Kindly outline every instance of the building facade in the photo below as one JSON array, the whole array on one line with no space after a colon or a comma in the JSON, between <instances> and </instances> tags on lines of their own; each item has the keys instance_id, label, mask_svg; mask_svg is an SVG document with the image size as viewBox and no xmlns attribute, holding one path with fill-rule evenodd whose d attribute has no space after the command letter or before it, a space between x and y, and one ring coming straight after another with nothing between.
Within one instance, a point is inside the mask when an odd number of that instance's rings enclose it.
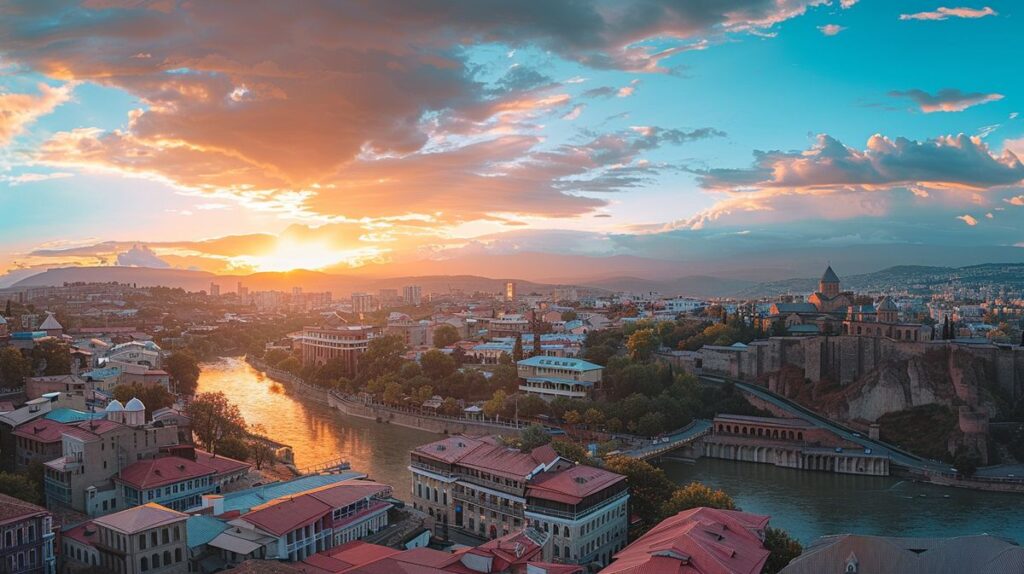
<instances>
[{"instance_id":1,"label":"building facade","mask_svg":"<svg viewBox=\"0 0 1024 574\"><path fill-rule=\"evenodd\" d=\"M552 400L558 397L581 399L590 397L600 386L603 370L601 366L581 359L560 357L535 356L518 361L517 366L518 375L520 380L519 389L524 392L537 395L546 400Z\"/></svg>"},{"instance_id":2,"label":"building facade","mask_svg":"<svg viewBox=\"0 0 1024 574\"><path fill-rule=\"evenodd\" d=\"M345 325L333 327L305 327L297 338L304 365L321 365L333 359L342 359L349 373L354 375L357 371L359 358L367 349L370 341L375 337L377 332L374 327L362 325Z\"/></svg>"},{"instance_id":3,"label":"building facade","mask_svg":"<svg viewBox=\"0 0 1024 574\"><path fill-rule=\"evenodd\" d=\"M8 574L54 574L56 570L54 548L53 518L51 513L46 509L0 493L0 570Z\"/></svg>"}]
</instances>

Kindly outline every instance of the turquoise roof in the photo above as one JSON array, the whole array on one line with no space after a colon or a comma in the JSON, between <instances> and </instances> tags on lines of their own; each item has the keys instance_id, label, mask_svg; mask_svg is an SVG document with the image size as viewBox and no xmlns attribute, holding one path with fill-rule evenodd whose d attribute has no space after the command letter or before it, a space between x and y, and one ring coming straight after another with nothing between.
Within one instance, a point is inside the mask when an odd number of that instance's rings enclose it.
<instances>
[{"instance_id":1,"label":"turquoise roof","mask_svg":"<svg viewBox=\"0 0 1024 574\"><path fill-rule=\"evenodd\" d=\"M335 484L348 480L365 477L365 474L354 472L347 472L336 474L303 476L289 481L279 482L225 494L223 499L225 512L236 510L244 513L257 506L279 497L296 494L307 490Z\"/></svg>"},{"instance_id":2,"label":"turquoise roof","mask_svg":"<svg viewBox=\"0 0 1024 574\"><path fill-rule=\"evenodd\" d=\"M187 538L189 547L194 548L208 543L222 532L229 527L224 521L208 516L202 515L195 515L189 517L186 521Z\"/></svg>"},{"instance_id":3,"label":"turquoise roof","mask_svg":"<svg viewBox=\"0 0 1024 574\"><path fill-rule=\"evenodd\" d=\"M99 412L91 413L63 407L52 410L43 417L56 422L67 424L89 420L97 420L105 418L105 412Z\"/></svg>"},{"instance_id":4,"label":"turquoise roof","mask_svg":"<svg viewBox=\"0 0 1024 574\"><path fill-rule=\"evenodd\" d=\"M535 356L519 361L517 365L547 368L552 368L567 369L575 371L584 371L599 370L604 367L581 359L544 356Z\"/></svg>"},{"instance_id":5,"label":"turquoise roof","mask_svg":"<svg viewBox=\"0 0 1024 574\"><path fill-rule=\"evenodd\" d=\"M104 379L112 377L119 376L120 372L120 368L116 367L108 367L106 368L96 368L83 373L79 376L85 378Z\"/></svg>"}]
</instances>

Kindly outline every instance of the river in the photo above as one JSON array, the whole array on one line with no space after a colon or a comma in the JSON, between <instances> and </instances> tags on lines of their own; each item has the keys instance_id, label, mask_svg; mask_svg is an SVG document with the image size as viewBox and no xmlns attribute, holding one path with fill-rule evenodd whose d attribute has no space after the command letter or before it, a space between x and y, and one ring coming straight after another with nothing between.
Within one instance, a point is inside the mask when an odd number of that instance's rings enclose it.
<instances>
[{"instance_id":1,"label":"river","mask_svg":"<svg viewBox=\"0 0 1024 574\"><path fill-rule=\"evenodd\" d=\"M661 465L674 481L681 484L696 480L728 492L743 510L770 515L772 525L785 529L805 545L821 535L847 532L899 536L951 536L981 533L1000 535L1024 543L1024 496L974 491L918 484L893 478L843 475L778 468L770 465L706 459L691 463L665 460ZM271 438L293 446L297 466L304 467L340 457L350 461L354 470L369 474L372 478L392 485L400 499L410 493L409 450L442 436L347 416L296 396L240 359L227 358L203 364L198 391L223 391L237 404L248 422L264 424Z\"/></svg>"},{"instance_id":2,"label":"river","mask_svg":"<svg viewBox=\"0 0 1024 574\"><path fill-rule=\"evenodd\" d=\"M284 386L270 379L239 358L224 358L217 361L202 364L197 392L222 391L238 406L247 423L265 425L269 438L292 446L296 465L300 468L340 458L350 461L353 470L368 474L373 479L392 485L398 498L406 498L411 489L411 476L407 469L410 449L442 437L435 434L343 415L337 411L295 395Z\"/></svg>"}]
</instances>

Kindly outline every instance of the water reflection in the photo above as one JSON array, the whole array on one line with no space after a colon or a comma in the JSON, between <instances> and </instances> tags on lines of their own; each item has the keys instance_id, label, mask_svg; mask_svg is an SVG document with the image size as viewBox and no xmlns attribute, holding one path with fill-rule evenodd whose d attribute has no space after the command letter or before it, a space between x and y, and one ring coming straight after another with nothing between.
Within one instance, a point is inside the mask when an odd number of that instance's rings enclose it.
<instances>
[{"instance_id":1,"label":"water reflection","mask_svg":"<svg viewBox=\"0 0 1024 574\"><path fill-rule=\"evenodd\" d=\"M707 459L702 459L696 463L665 461L660 465L676 483L697 480L728 492L745 511L772 515L772 524L785 529L805 544L822 535L848 532L873 535L934 537L987 533L1024 541L1024 495L989 493L925 485L892 478L845 475L784 469L770 465Z\"/></svg>"},{"instance_id":2,"label":"water reflection","mask_svg":"<svg viewBox=\"0 0 1024 574\"><path fill-rule=\"evenodd\" d=\"M373 478L392 485L400 497L409 492L411 478L407 469L409 449L435 439L440 435L345 416L331 409L294 396L283 386L269 379L239 358L225 358L217 361L203 364L198 386L199 392L222 391L239 407L248 424L263 424L271 438L292 446L296 464L300 468L339 458L350 461L354 470L367 473Z\"/></svg>"}]
</instances>

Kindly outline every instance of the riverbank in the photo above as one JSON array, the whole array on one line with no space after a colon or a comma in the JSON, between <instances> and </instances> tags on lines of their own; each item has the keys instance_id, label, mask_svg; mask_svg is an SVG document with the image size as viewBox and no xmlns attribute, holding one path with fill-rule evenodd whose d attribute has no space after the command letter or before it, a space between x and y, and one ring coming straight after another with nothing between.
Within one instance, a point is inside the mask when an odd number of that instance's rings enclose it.
<instances>
[{"instance_id":1,"label":"riverbank","mask_svg":"<svg viewBox=\"0 0 1024 574\"><path fill-rule=\"evenodd\" d=\"M419 410L403 409L329 391L305 383L300 377L270 366L258 359L246 357L246 361L254 368L262 372L271 379L291 386L299 394L309 399L339 411L345 415L437 434L500 435L518 435L530 424L525 422L520 423L465 417L453 417L427 414Z\"/></svg>"}]
</instances>

